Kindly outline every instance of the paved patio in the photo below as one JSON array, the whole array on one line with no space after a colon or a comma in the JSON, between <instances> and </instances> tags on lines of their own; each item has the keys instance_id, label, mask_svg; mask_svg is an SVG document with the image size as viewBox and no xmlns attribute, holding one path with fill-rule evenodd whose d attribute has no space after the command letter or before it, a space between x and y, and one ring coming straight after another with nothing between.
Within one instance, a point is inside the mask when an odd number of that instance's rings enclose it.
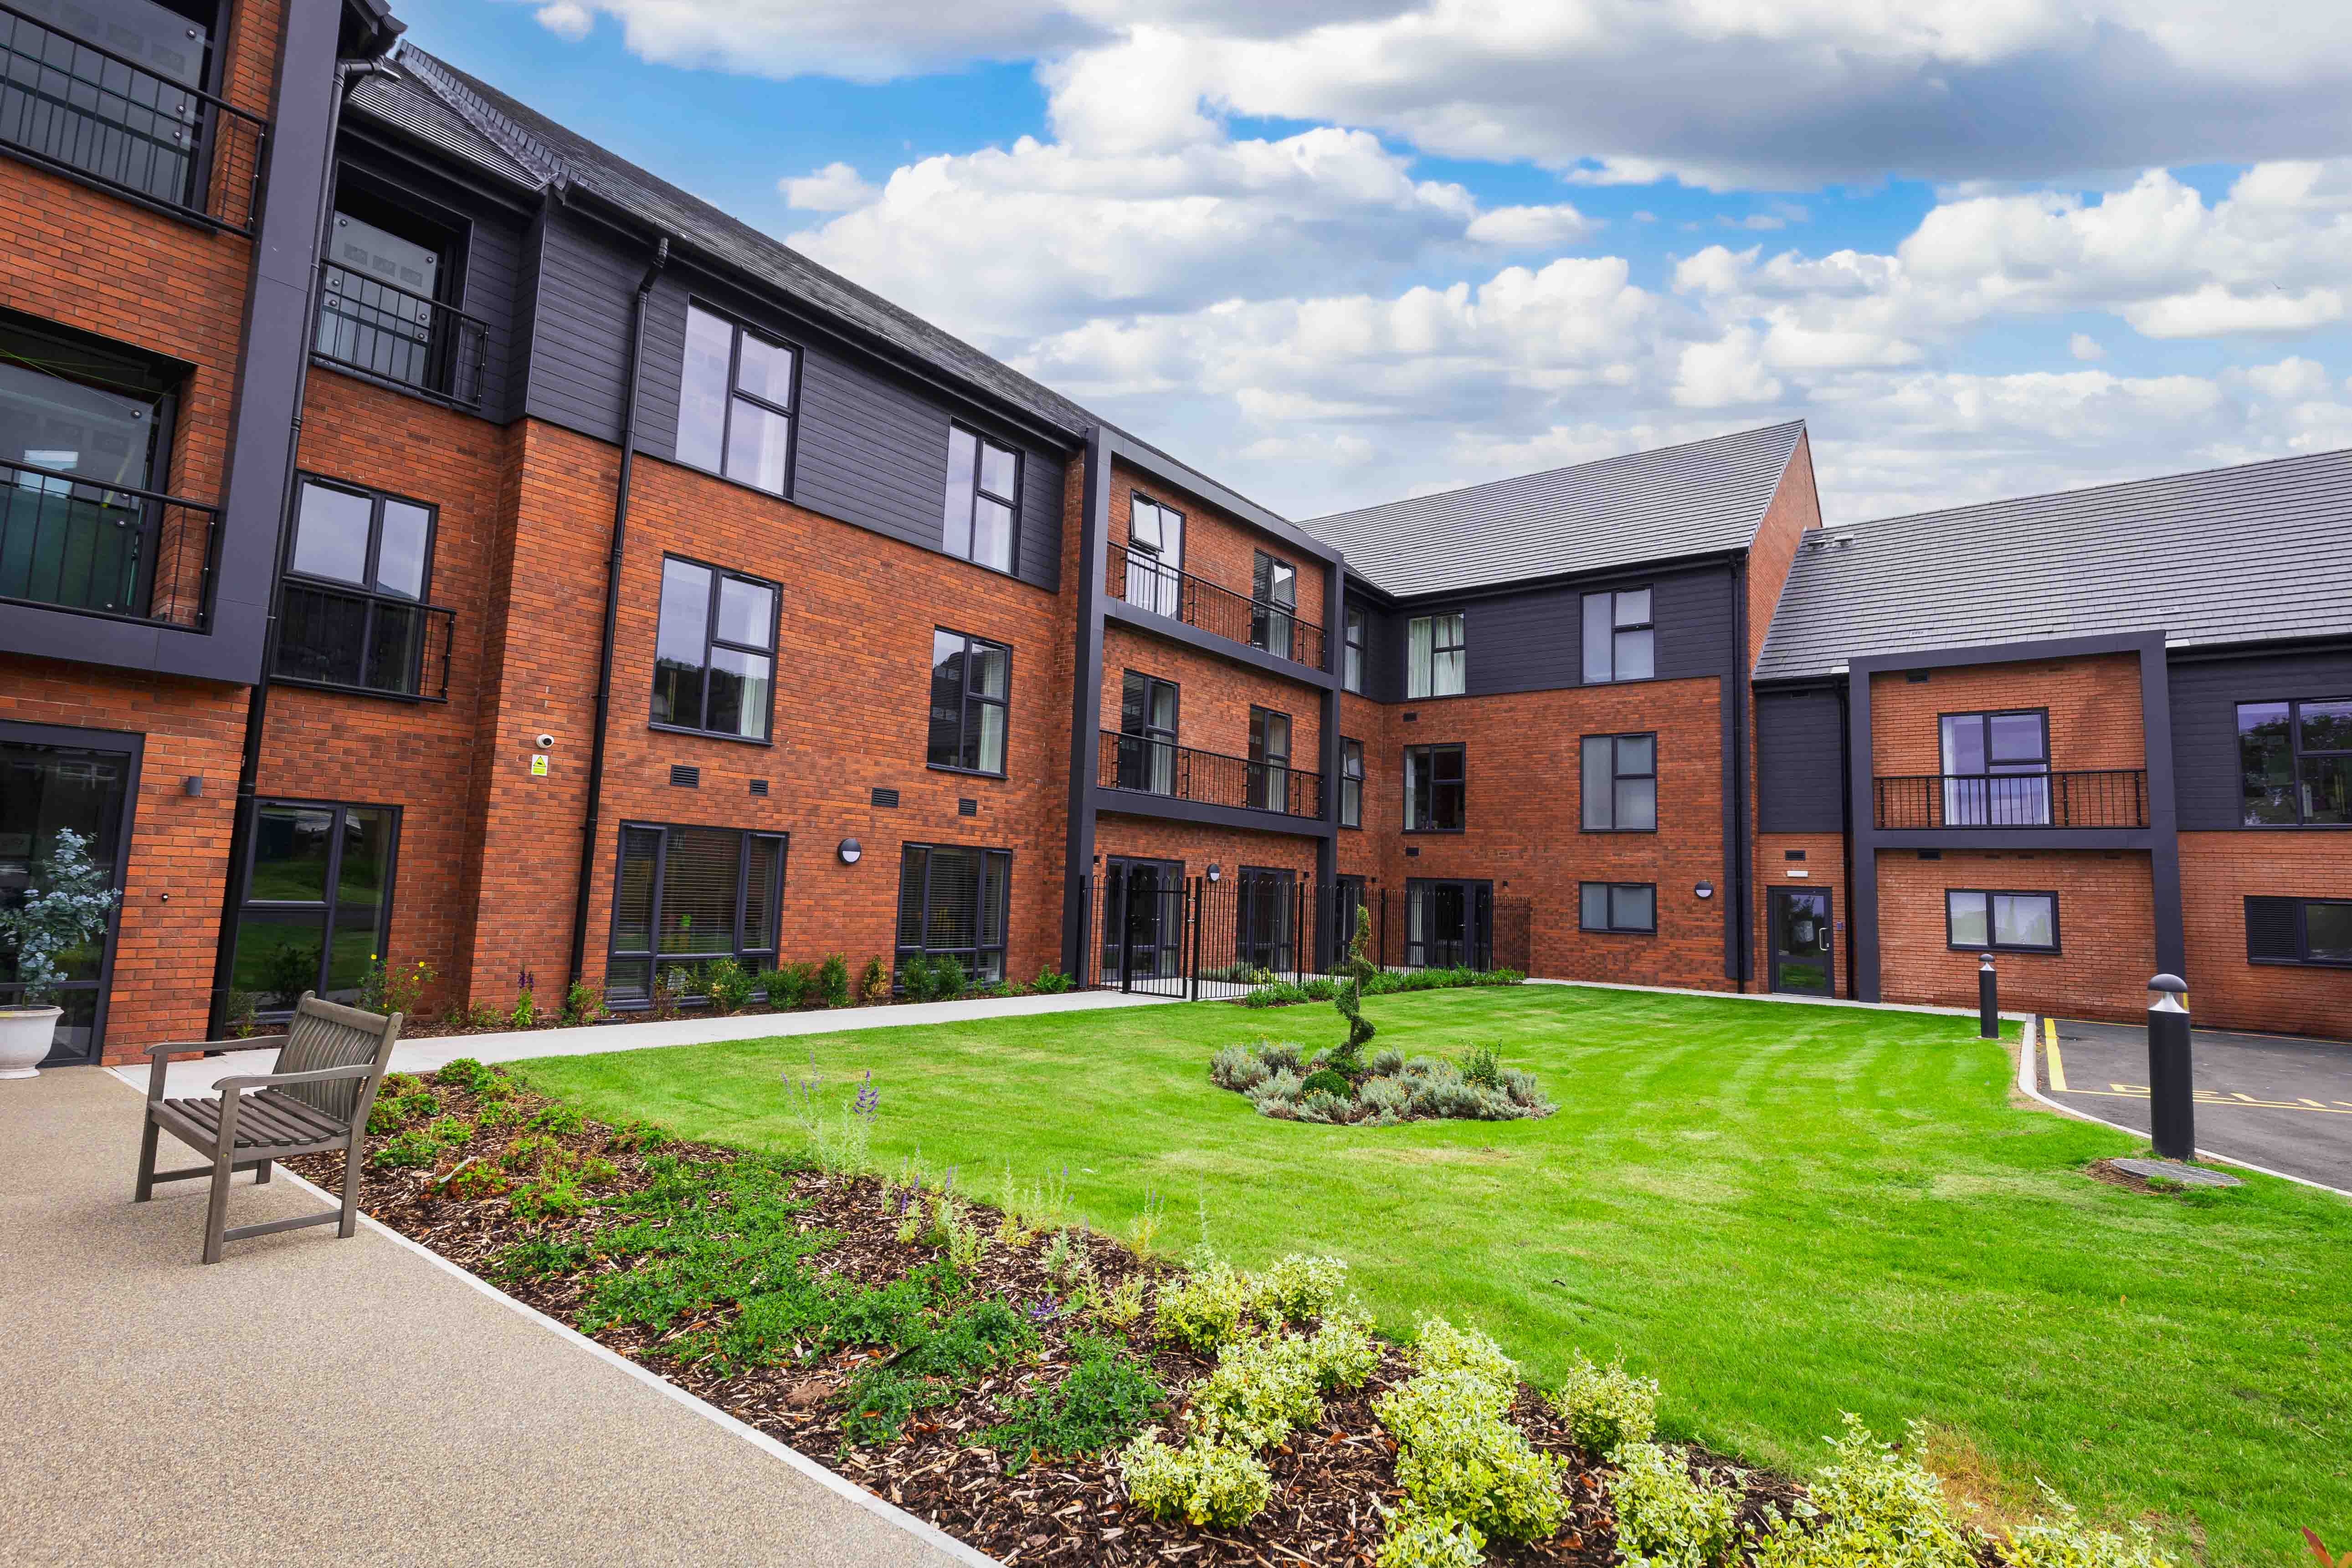
<instances>
[{"instance_id":1,"label":"paved patio","mask_svg":"<svg viewBox=\"0 0 2352 1568\"><path fill-rule=\"evenodd\" d=\"M402 1241L366 1226L349 1241L320 1226L232 1244L222 1265L197 1263L205 1183L172 1183L148 1205L131 1203L142 1099L108 1072L72 1068L0 1086L0 1318L11 1330L0 1356L0 1400L12 1461L0 1500L0 1559L11 1563L423 1563L973 1564L988 1561L678 1396L616 1359L522 1312ZM273 1218L322 1206L319 1197L282 1173L265 1188L237 1177L231 1223Z\"/></svg>"}]
</instances>

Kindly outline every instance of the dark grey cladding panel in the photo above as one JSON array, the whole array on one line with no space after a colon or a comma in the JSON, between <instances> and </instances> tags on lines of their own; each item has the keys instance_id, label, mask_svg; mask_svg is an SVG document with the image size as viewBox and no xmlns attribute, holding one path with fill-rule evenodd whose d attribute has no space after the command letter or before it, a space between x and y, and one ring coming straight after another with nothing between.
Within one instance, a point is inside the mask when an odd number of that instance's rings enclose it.
<instances>
[{"instance_id":1,"label":"dark grey cladding panel","mask_svg":"<svg viewBox=\"0 0 2352 1568\"><path fill-rule=\"evenodd\" d=\"M1472 696L1565 688L1578 683L1577 594L1572 590L1550 589L1473 601L1465 606L1467 656L1466 688Z\"/></svg>"},{"instance_id":2,"label":"dark grey cladding panel","mask_svg":"<svg viewBox=\"0 0 2352 1568\"><path fill-rule=\"evenodd\" d=\"M1582 681L1582 596L1588 593L1650 587L1654 595L1652 611L1655 631L1655 679L1671 679L1724 676L1734 672L1733 601L1730 573L1719 568L1648 575L1580 585L1570 595L1556 635L1565 640L1562 658L1570 685Z\"/></svg>"},{"instance_id":3,"label":"dark grey cladding panel","mask_svg":"<svg viewBox=\"0 0 2352 1568\"><path fill-rule=\"evenodd\" d=\"M1363 611L1365 618L1362 696L1373 700L1391 702L1403 699L1403 622L1379 603L1359 594L1349 593L1348 604Z\"/></svg>"},{"instance_id":4,"label":"dark grey cladding panel","mask_svg":"<svg viewBox=\"0 0 2352 1568\"><path fill-rule=\"evenodd\" d=\"M2242 794L2235 709L2242 702L2352 696L2352 650L2170 662L2168 678L2179 826L2183 831L2225 829L2242 826Z\"/></svg>"},{"instance_id":5,"label":"dark grey cladding panel","mask_svg":"<svg viewBox=\"0 0 2352 1568\"><path fill-rule=\"evenodd\" d=\"M1755 704L1759 832L1835 833L1843 829L1843 705L1836 690L1817 689L1795 692L1759 692Z\"/></svg>"},{"instance_id":6,"label":"dark grey cladding panel","mask_svg":"<svg viewBox=\"0 0 2352 1568\"><path fill-rule=\"evenodd\" d=\"M635 291L651 255L630 257L615 242L611 231L558 208L550 211L543 228L538 273L537 308L527 411L532 416L607 442L618 443L626 397L625 378ZM674 426L675 366L670 370L673 404L666 423L641 416L640 433L667 432ZM660 362L652 346L649 321L647 368ZM683 294L677 308L682 330Z\"/></svg>"}]
</instances>

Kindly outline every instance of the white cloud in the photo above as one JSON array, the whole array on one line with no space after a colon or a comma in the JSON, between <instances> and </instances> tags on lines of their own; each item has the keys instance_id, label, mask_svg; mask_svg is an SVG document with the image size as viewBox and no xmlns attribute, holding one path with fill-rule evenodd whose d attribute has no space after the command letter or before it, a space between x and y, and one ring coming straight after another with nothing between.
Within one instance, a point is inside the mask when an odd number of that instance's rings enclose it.
<instances>
[{"instance_id":1,"label":"white cloud","mask_svg":"<svg viewBox=\"0 0 2352 1568\"><path fill-rule=\"evenodd\" d=\"M587 37L593 27L593 14L576 0L551 0L535 10L534 18L547 30L570 42L577 42Z\"/></svg>"},{"instance_id":2,"label":"white cloud","mask_svg":"<svg viewBox=\"0 0 2352 1568\"><path fill-rule=\"evenodd\" d=\"M864 181L850 164L836 161L805 176L780 178L777 187L791 207L803 211L830 213L848 212L869 205L880 196L880 189Z\"/></svg>"},{"instance_id":3,"label":"white cloud","mask_svg":"<svg viewBox=\"0 0 2352 1568\"><path fill-rule=\"evenodd\" d=\"M2068 342L2068 352L2077 362L2093 363L2105 359L2107 352L2099 342L2086 333L2077 331L2072 334Z\"/></svg>"},{"instance_id":4,"label":"white cloud","mask_svg":"<svg viewBox=\"0 0 2352 1568\"><path fill-rule=\"evenodd\" d=\"M2246 368L2229 378L2242 383L2268 398L2291 401L2318 399L2330 391L2330 380L2323 365L2301 356L2290 356L2274 363Z\"/></svg>"},{"instance_id":5,"label":"white cloud","mask_svg":"<svg viewBox=\"0 0 2352 1568\"><path fill-rule=\"evenodd\" d=\"M1580 244L1601 226L1567 203L1545 205L1521 205L1497 208L1481 214L1469 224L1465 234L1473 242L1517 249L1536 248L1558 248Z\"/></svg>"}]
</instances>

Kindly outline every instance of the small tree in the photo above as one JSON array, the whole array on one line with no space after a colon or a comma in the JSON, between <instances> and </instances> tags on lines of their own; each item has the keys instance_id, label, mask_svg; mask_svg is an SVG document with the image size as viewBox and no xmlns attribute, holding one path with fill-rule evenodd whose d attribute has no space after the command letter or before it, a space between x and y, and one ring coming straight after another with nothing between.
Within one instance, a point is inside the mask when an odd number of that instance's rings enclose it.
<instances>
[{"instance_id":1,"label":"small tree","mask_svg":"<svg viewBox=\"0 0 2352 1568\"><path fill-rule=\"evenodd\" d=\"M25 1004L41 1005L66 977L58 962L64 954L103 934L121 893L106 885L108 877L91 861L87 839L70 828L60 828L51 854L43 862L20 907L0 911L0 935L15 949Z\"/></svg>"},{"instance_id":2,"label":"small tree","mask_svg":"<svg viewBox=\"0 0 2352 1568\"><path fill-rule=\"evenodd\" d=\"M1359 905L1356 926L1346 958L1340 966L1345 980L1336 990L1332 1005L1349 1023L1349 1036L1344 1045L1333 1055L1329 1066L1351 1078L1362 1071L1361 1049L1376 1035L1376 1029L1362 1015L1360 1005L1362 987L1376 971L1366 953L1370 933L1369 910Z\"/></svg>"}]
</instances>

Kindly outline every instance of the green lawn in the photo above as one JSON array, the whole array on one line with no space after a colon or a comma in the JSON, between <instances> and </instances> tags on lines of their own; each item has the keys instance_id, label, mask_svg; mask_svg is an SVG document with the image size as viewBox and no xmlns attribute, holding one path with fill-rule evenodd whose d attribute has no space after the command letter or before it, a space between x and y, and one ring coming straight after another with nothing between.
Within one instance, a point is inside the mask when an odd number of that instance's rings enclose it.
<instances>
[{"instance_id":1,"label":"green lawn","mask_svg":"<svg viewBox=\"0 0 2352 1568\"><path fill-rule=\"evenodd\" d=\"M2223 1195L2150 1196L2095 1183L2076 1168L2135 1146L2125 1135L2009 1105L2011 1064L1964 1019L1580 989L1530 987L1383 996L1366 1005L1384 1044L1423 1052L1485 1041L1538 1074L1561 1110L1544 1121L1343 1129L1269 1121L1204 1076L1213 1047L1269 1034L1313 1045L1338 1040L1341 1023L1328 1005L1261 1013L1207 1004L830 1035L813 1040L825 1098L837 1107L869 1067L881 1096L874 1160L888 1169L913 1153L992 1197L1006 1163L1023 1181L1066 1164L1075 1204L1099 1227L1122 1231L1151 1194L1166 1202L1170 1249L1190 1246L1204 1204L1214 1245L1244 1264L1296 1248L1339 1253L1387 1330L1408 1334L1415 1313L1433 1310L1490 1329L1546 1383L1579 1347L1662 1380L1669 1430L1762 1463L1803 1471L1846 1408L1890 1436L1914 1417L1934 1424L1939 1456L1983 1493L2014 1500L2044 1477L2095 1515L2159 1519L2176 1547L2218 1563L2285 1563L2305 1554L2297 1527L2352 1537L2352 1204L2263 1177ZM529 1080L607 1118L648 1117L691 1136L782 1152L802 1144L781 1078L803 1072L812 1041L800 1037L525 1063Z\"/></svg>"}]
</instances>

